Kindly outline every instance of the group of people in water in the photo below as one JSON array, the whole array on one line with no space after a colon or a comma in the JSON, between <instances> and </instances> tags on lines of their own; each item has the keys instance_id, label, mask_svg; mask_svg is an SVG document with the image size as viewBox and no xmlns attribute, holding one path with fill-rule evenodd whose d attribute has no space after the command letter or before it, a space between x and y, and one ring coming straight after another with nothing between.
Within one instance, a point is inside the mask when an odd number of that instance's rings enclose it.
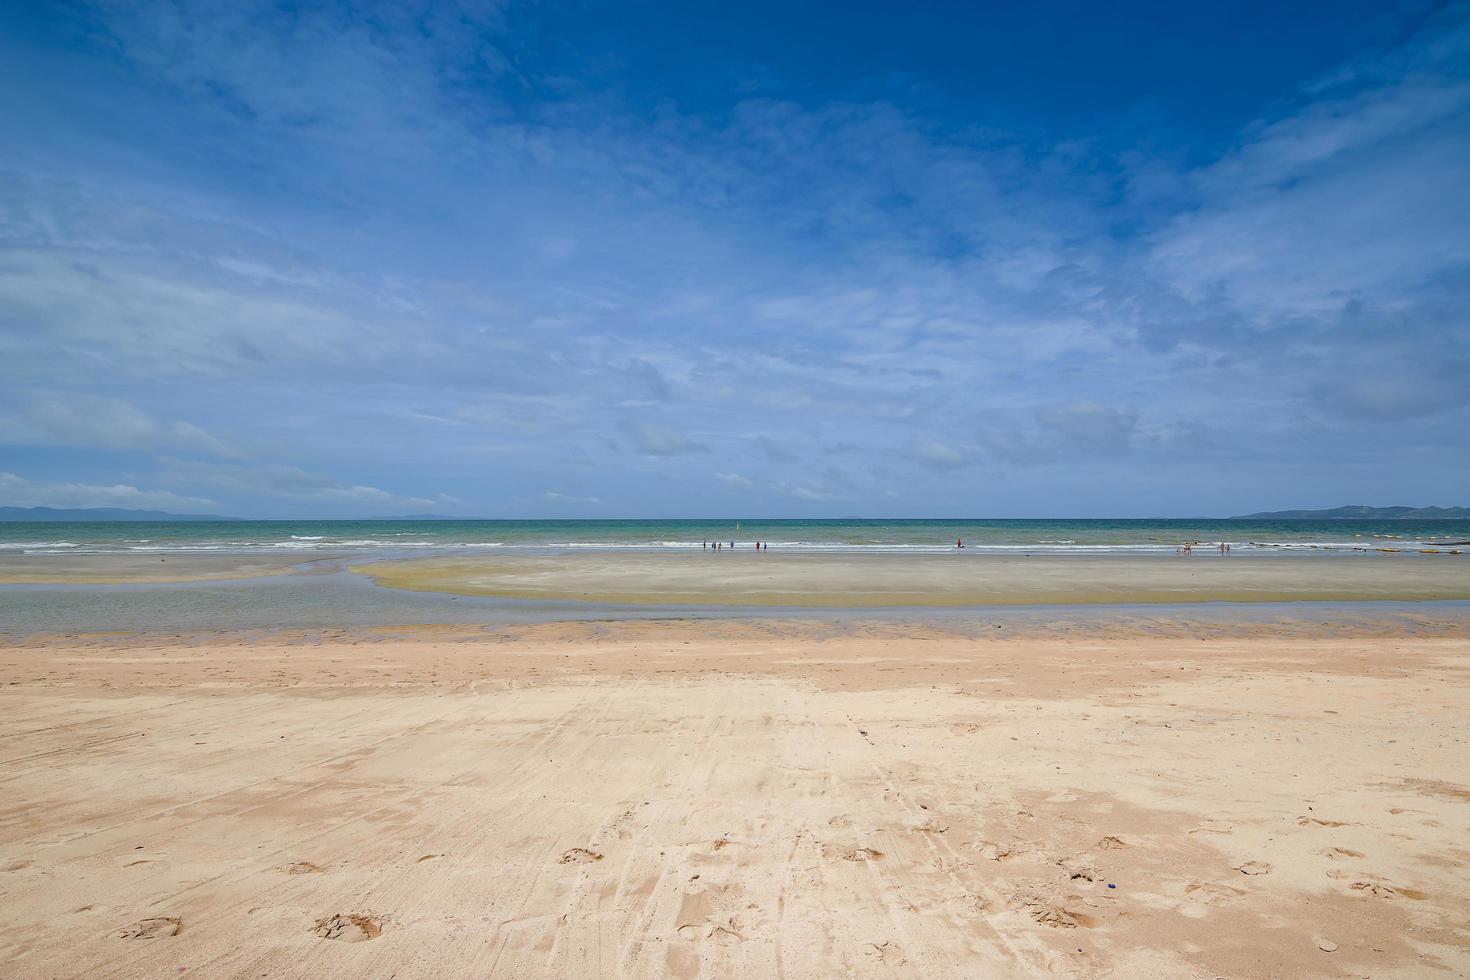
<instances>
[{"instance_id":1,"label":"group of people in water","mask_svg":"<svg viewBox=\"0 0 1470 980\"><path fill-rule=\"evenodd\" d=\"M706 540L701 543L704 550L722 550L726 548L735 549L738 544L733 540L727 543L716 541L710 541ZM1176 550L1176 555L1183 556L1193 556L1193 547L1201 542L1194 541L1181 544ZM1231 553L1231 544L1221 541L1218 545L1218 550L1221 557L1228 557ZM768 550L769 546L767 542L755 541L752 546L756 550ZM962 550L965 546L962 539L956 539L955 547Z\"/></svg>"}]
</instances>

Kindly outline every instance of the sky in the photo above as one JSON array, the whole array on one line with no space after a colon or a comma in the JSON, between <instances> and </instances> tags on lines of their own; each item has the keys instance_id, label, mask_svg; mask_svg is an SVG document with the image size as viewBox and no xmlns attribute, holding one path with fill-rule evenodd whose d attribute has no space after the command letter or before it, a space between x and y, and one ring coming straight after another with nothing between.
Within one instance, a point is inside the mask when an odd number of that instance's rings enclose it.
<instances>
[{"instance_id":1,"label":"sky","mask_svg":"<svg viewBox=\"0 0 1470 980\"><path fill-rule=\"evenodd\" d=\"M1349 504L1470 505L1470 3L787 3L259 2L255 0L44 0L0 6L0 506L141 507L253 517L351 518L416 513L487 517L1196 516Z\"/></svg>"}]
</instances>

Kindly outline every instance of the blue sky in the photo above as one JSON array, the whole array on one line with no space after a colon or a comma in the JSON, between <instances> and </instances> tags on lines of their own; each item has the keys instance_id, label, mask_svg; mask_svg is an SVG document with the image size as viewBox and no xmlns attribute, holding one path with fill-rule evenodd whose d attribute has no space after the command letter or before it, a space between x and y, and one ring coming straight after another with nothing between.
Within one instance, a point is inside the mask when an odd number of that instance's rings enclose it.
<instances>
[{"instance_id":1,"label":"blue sky","mask_svg":"<svg viewBox=\"0 0 1470 980\"><path fill-rule=\"evenodd\" d=\"M5 4L0 18L0 504L143 507L256 516L346 517L421 512L483 516L1174 516L1346 503L1470 504L1470 5L1462 4L737 4L117 2Z\"/></svg>"}]
</instances>

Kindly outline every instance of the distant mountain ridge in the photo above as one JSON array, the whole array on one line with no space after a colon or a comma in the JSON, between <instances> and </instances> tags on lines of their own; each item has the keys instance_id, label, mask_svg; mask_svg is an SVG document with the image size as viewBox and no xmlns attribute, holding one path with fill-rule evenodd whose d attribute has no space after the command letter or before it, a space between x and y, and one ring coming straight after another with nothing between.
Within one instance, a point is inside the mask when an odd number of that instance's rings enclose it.
<instances>
[{"instance_id":1,"label":"distant mountain ridge","mask_svg":"<svg viewBox=\"0 0 1470 980\"><path fill-rule=\"evenodd\" d=\"M1321 519L1359 520L1442 519L1470 519L1470 507L1412 507L1404 506L1376 507L1361 505L1348 505L1331 509L1315 510L1290 510L1271 512L1262 512L1228 518L1232 520L1298 520Z\"/></svg>"},{"instance_id":2,"label":"distant mountain ridge","mask_svg":"<svg viewBox=\"0 0 1470 980\"><path fill-rule=\"evenodd\" d=\"M165 522L180 521L236 521L240 518L206 514L180 514L168 512L120 508L96 508L0 507L0 522L64 522L109 521Z\"/></svg>"}]
</instances>

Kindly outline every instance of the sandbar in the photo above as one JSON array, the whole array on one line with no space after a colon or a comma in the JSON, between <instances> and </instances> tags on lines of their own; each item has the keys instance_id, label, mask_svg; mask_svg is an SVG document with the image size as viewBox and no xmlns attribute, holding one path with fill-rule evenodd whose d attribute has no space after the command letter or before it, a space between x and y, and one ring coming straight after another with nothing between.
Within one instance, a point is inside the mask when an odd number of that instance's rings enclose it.
<instances>
[{"instance_id":1,"label":"sandbar","mask_svg":"<svg viewBox=\"0 0 1470 980\"><path fill-rule=\"evenodd\" d=\"M304 563L303 556L241 553L200 554L177 553L164 556L156 554L0 555L0 585L68 585L170 583L250 578L289 573ZM334 560L336 555L311 555L311 562L324 563Z\"/></svg>"},{"instance_id":2,"label":"sandbar","mask_svg":"<svg viewBox=\"0 0 1470 980\"><path fill-rule=\"evenodd\" d=\"M850 555L743 552L679 553L592 552L556 555L445 557L362 564L353 567L385 587L500 597L634 603L855 608L894 606L926 607L1045 604L1395 600L1449 600L1470 598L1470 560L1461 556L1313 556L1275 555L1245 558L1145 556Z\"/></svg>"}]
</instances>

